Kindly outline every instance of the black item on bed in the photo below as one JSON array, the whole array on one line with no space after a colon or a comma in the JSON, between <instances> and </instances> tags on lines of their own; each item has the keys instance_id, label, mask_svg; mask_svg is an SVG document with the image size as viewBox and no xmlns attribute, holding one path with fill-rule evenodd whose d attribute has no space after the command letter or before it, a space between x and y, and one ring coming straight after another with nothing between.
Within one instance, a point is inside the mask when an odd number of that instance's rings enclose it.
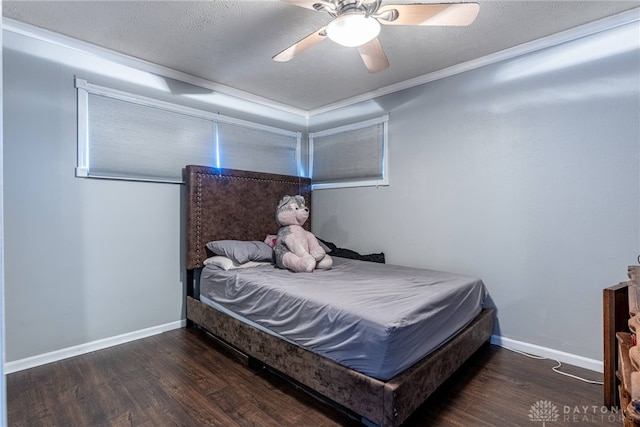
<instances>
[{"instance_id":1,"label":"black item on bed","mask_svg":"<svg viewBox=\"0 0 640 427\"><path fill-rule=\"evenodd\" d=\"M330 255L350 259L354 259L358 260L375 262L380 263L385 263L385 256L383 252L375 254L362 255L355 251L349 249L341 248L337 247L334 243L329 242L316 237L320 241L330 249Z\"/></svg>"}]
</instances>

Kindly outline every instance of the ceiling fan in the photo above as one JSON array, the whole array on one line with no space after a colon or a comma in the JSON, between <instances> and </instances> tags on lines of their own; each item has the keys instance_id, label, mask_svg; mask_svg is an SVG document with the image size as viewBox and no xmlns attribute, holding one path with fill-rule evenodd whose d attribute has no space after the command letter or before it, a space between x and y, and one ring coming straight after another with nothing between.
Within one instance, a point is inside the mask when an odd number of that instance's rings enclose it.
<instances>
[{"instance_id":1,"label":"ceiling fan","mask_svg":"<svg viewBox=\"0 0 640 427\"><path fill-rule=\"evenodd\" d=\"M382 0L281 0L287 3L318 11L326 12L334 18L331 22L302 39L273 57L274 61L285 62L327 38L344 46L357 48L366 67L371 74L384 70L389 66L389 62L377 37L381 28L379 24L388 25L465 26L474 22L480 7L477 3L440 3L396 4L382 5Z\"/></svg>"}]
</instances>

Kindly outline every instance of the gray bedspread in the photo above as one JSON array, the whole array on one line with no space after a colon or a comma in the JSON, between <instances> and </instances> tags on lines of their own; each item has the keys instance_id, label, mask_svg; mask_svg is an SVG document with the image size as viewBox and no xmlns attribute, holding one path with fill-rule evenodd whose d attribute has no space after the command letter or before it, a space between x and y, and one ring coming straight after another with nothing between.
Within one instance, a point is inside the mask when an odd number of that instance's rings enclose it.
<instances>
[{"instance_id":1,"label":"gray bedspread","mask_svg":"<svg viewBox=\"0 0 640 427\"><path fill-rule=\"evenodd\" d=\"M480 279L457 274L346 259L335 257L333 269L308 273L293 273L270 265L259 267L226 271L210 265L204 268L201 275L200 290L203 301L210 300L243 317L303 347L330 358L352 369L381 380L387 380L404 370L439 346L473 319L481 310L486 294L485 286Z\"/></svg>"}]
</instances>

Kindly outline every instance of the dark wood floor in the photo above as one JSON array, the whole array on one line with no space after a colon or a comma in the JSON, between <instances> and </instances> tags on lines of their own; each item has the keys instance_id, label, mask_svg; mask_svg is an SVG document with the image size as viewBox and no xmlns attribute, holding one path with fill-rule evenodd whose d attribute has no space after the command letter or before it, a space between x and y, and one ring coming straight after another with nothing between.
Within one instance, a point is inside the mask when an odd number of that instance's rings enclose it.
<instances>
[{"instance_id":1,"label":"dark wood floor","mask_svg":"<svg viewBox=\"0 0 640 427\"><path fill-rule=\"evenodd\" d=\"M10 426L262 426L359 426L359 422L268 371L249 369L243 357L219 344L201 331L191 328L176 330L126 344L19 372L7 376L8 421ZM405 422L406 426L542 426L544 417L547 426L622 426L620 413L602 412L603 386L583 383L551 372L554 362L531 359L487 343L423 405ZM602 375L569 366L569 372L599 380ZM547 405L553 420L548 415L535 417L539 405Z\"/></svg>"}]
</instances>

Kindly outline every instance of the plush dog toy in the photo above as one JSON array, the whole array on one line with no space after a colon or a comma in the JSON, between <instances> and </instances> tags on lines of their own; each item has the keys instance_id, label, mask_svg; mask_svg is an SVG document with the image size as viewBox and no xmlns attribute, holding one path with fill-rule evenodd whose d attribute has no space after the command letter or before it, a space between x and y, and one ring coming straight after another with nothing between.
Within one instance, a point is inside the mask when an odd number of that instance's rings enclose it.
<instances>
[{"instance_id":1,"label":"plush dog toy","mask_svg":"<svg viewBox=\"0 0 640 427\"><path fill-rule=\"evenodd\" d=\"M295 272L311 272L315 269L330 269L332 265L332 259L319 244L316 238L313 234L302 227L310 215L303 196L297 195L295 196L286 196L279 202L276 214L276 221L280 226L274 251L276 264L279 268L288 269Z\"/></svg>"}]
</instances>

